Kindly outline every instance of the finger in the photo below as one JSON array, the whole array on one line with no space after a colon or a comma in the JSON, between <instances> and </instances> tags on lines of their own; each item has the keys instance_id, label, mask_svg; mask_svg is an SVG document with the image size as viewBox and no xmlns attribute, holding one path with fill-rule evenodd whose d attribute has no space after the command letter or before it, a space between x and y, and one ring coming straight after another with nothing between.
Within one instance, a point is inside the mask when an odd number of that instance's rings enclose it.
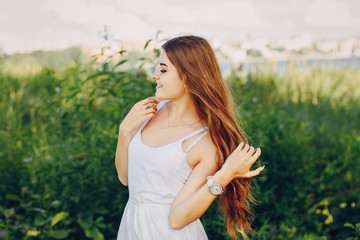
<instances>
[{"instance_id":1,"label":"finger","mask_svg":"<svg viewBox=\"0 0 360 240\"><path fill-rule=\"evenodd\" d=\"M255 154L252 156L255 157L257 159L261 154L261 149L259 148L257 148Z\"/></svg>"},{"instance_id":2,"label":"finger","mask_svg":"<svg viewBox=\"0 0 360 240\"><path fill-rule=\"evenodd\" d=\"M156 103L156 104L160 101L156 98L154 97L150 97L145 99L147 103Z\"/></svg>"},{"instance_id":3,"label":"finger","mask_svg":"<svg viewBox=\"0 0 360 240\"><path fill-rule=\"evenodd\" d=\"M156 101L157 101L158 104L161 100L155 97L155 96L151 97Z\"/></svg>"},{"instance_id":4,"label":"finger","mask_svg":"<svg viewBox=\"0 0 360 240\"><path fill-rule=\"evenodd\" d=\"M252 155L255 151L254 147L250 147L249 152L248 150L248 154Z\"/></svg>"},{"instance_id":5,"label":"finger","mask_svg":"<svg viewBox=\"0 0 360 240\"><path fill-rule=\"evenodd\" d=\"M239 152L243 149L244 143L245 142L241 142L235 150L235 151Z\"/></svg>"},{"instance_id":6,"label":"finger","mask_svg":"<svg viewBox=\"0 0 360 240\"><path fill-rule=\"evenodd\" d=\"M249 148L250 148L249 144L246 144L243 149L243 151L248 152Z\"/></svg>"},{"instance_id":7,"label":"finger","mask_svg":"<svg viewBox=\"0 0 360 240\"><path fill-rule=\"evenodd\" d=\"M259 148L257 148L255 154L249 159L252 165L260 156L261 154L261 149Z\"/></svg>"},{"instance_id":8,"label":"finger","mask_svg":"<svg viewBox=\"0 0 360 240\"><path fill-rule=\"evenodd\" d=\"M148 110L146 109L152 108L156 110L157 110L157 104L151 103L149 103L145 105L145 109ZM150 106L152 107L147 107ZM144 107L143 105L142 107Z\"/></svg>"},{"instance_id":9,"label":"finger","mask_svg":"<svg viewBox=\"0 0 360 240\"><path fill-rule=\"evenodd\" d=\"M151 113L144 115L144 118L142 119L143 121L144 122L151 118L155 116L155 113Z\"/></svg>"},{"instance_id":10,"label":"finger","mask_svg":"<svg viewBox=\"0 0 360 240\"><path fill-rule=\"evenodd\" d=\"M157 105L156 104L152 104L152 108L156 111L157 111Z\"/></svg>"},{"instance_id":11,"label":"finger","mask_svg":"<svg viewBox=\"0 0 360 240\"><path fill-rule=\"evenodd\" d=\"M139 102L141 105L145 105L149 103L156 103L157 105L158 102L156 98L154 97L150 97L145 99L144 99Z\"/></svg>"},{"instance_id":12,"label":"finger","mask_svg":"<svg viewBox=\"0 0 360 240\"><path fill-rule=\"evenodd\" d=\"M155 113L156 111L156 109L152 107L152 108L145 109L145 115L146 115L150 113Z\"/></svg>"},{"instance_id":13,"label":"finger","mask_svg":"<svg viewBox=\"0 0 360 240\"><path fill-rule=\"evenodd\" d=\"M265 164L264 166L260 167L255 170L249 171L247 174L246 173L244 177L249 178L259 175L264 169L265 168Z\"/></svg>"},{"instance_id":14,"label":"finger","mask_svg":"<svg viewBox=\"0 0 360 240\"><path fill-rule=\"evenodd\" d=\"M153 99L158 102L162 101L161 100L157 98L155 97L157 96L150 96L152 97L147 97Z\"/></svg>"}]
</instances>

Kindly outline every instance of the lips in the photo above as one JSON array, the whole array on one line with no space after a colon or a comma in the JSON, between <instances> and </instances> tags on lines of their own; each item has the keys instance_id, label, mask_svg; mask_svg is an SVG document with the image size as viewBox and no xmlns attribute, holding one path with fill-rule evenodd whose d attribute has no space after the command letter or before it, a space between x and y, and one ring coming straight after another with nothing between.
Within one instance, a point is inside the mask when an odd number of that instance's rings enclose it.
<instances>
[{"instance_id":1,"label":"lips","mask_svg":"<svg viewBox=\"0 0 360 240\"><path fill-rule=\"evenodd\" d=\"M161 84L157 83L156 89L162 88L164 86Z\"/></svg>"}]
</instances>

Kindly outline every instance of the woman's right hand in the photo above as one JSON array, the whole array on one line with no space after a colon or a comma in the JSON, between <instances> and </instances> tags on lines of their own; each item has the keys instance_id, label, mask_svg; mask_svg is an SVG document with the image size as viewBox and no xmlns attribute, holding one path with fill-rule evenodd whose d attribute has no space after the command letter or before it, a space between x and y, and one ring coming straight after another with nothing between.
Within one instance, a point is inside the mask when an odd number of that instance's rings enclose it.
<instances>
[{"instance_id":1,"label":"woman's right hand","mask_svg":"<svg viewBox=\"0 0 360 240\"><path fill-rule=\"evenodd\" d=\"M155 116L155 115L157 111L157 105L160 101L154 97L150 97L136 103L129 112L124 119L120 125L119 130L119 134L132 138L133 136L142 124L149 119ZM146 108L147 105L152 107Z\"/></svg>"}]
</instances>

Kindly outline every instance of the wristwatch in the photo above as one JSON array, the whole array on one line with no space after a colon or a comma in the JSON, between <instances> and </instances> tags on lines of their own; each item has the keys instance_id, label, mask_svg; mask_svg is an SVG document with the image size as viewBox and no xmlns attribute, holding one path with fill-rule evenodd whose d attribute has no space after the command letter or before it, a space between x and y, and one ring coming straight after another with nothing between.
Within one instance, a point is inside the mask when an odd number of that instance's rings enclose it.
<instances>
[{"instance_id":1,"label":"wristwatch","mask_svg":"<svg viewBox=\"0 0 360 240\"><path fill-rule=\"evenodd\" d=\"M219 195L222 194L225 190L220 184L216 183L213 181L213 177L212 176L208 176L210 177L207 177L207 184L211 193L215 195Z\"/></svg>"}]
</instances>

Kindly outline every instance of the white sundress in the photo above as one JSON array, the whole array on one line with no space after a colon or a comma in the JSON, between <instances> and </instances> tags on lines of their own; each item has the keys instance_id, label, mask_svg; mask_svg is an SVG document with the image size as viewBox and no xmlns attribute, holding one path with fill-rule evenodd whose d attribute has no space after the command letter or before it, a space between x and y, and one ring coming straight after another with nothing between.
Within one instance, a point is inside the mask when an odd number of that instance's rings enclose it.
<instances>
[{"instance_id":1,"label":"white sundress","mask_svg":"<svg viewBox=\"0 0 360 240\"><path fill-rule=\"evenodd\" d=\"M207 127L199 129L182 138L175 142L159 147L154 148L146 145L142 142L141 136L141 132L149 120L140 127L130 143L128 151L128 177L129 199L126 205L118 231L117 240L204 240L208 239L202 224L198 219L178 231L173 229L169 226L168 218L171 206L183 186L190 175L192 170L186 161L186 154L207 132ZM193 142L185 152L182 149L182 142L202 132L205 132ZM164 104L170 100L163 100L158 105L158 112Z\"/></svg>"}]
</instances>

